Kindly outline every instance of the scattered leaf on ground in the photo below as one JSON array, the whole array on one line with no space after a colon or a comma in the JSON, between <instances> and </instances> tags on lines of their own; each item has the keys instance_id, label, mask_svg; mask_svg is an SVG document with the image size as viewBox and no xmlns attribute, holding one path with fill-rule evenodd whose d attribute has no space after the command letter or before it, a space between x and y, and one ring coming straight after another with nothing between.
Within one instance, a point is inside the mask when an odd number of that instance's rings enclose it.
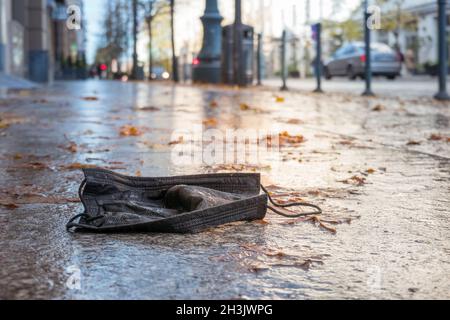
<instances>
[{"instance_id":1,"label":"scattered leaf on ground","mask_svg":"<svg viewBox=\"0 0 450 320\"><path fill-rule=\"evenodd\" d=\"M203 121L203 125L207 127L213 127L217 126L218 122L217 119L213 118L208 118Z\"/></svg>"},{"instance_id":2,"label":"scattered leaf on ground","mask_svg":"<svg viewBox=\"0 0 450 320\"><path fill-rule=\"evenodd\" d=\"M241 103L240 106L240 110L243 111L247 111L251 109L249 105L245 103Z\"/></svg>"},{"instance_id":3,"label":"scattered leaf on ground","mask_svg":"<svg viewBox=\"0 0 450 320\"><path fill-rule=\"evenodd\" d=\"M219 107L218 106L218 105L217 101L213 100L210 102L210 107L213 108Z\"/></svg>"},{"instance_id":4,"label":"scattered leaf on ground","mask_svg":"<svg viewBox=\"0 0 450 320\"><path fill-rule=\"evenodd\" d=\"M14 203L10 203L0 202L0 206L7 208L5 209L13 210L19 208L19 206L18 205Z\"/></svg>"},{"instance_id":5,"label":"scattered leaf on ground","mask_svg":"<svg viewBox=\"0 0 450 320\"><path fill-rule=\"evenodd\" d=\"M120 135L123 136L138 136L142 135L142 131L138 128L134 126L130 125L125 125L120 128Z\"/></svg>"},{"instance_id":6,"label":"scattered leaf on ground","mask_svg":"<svg viewBox=\"0 0 450 320\"><path fill-rule=\"evenodd\" d=\"M137 108L138 111L156 112L162 110L158 108L153 106L144 106L146 107Z\"/></svg>"},{"instance_id":7,"label":"scattered leaf on ground","mask_svg":"<svg viewBox=\"0 0 450 320\"><path fill-rule=\"evenodd\" d=\"M269 223L268 221L263 219L264 220L256 220L255 223L262 225L268 225Z\"/></svg>"},{"instance_id":8,"label":"scattered leaf on ground","mask_svg":"<svg viewBox=\"0 0 450 320\"><path fill-rule=\"evenodd\" d=\"M385 106L381 105L382 104L378 104L372 108L372 111L378 112L382 111L386 109Z\"/></svg>"},{"instance_id":9,"label":"scattered leaf on ground","mask_svg":"<svg viewBox=\"0 0 450 320\"><path fill-rule=\"evenodd\" d=\"M185 137L181 136L176 140L171 141L167 144L170 146L184 143L184 138Z\"/></svg>"},{"instance_id":10,"label":"scattered leaf on ground","mask_svg":"<svg viewBox=\"0 0 450 320\"><path fill-rule=\"evenodd\" d=\"M369 174L371 174L375 173L375 170L371 168L370 168L365 171Z\"/></svg>"},{"instance_id":11,"label":"scattered leaf on ground","mask_svg":"<svg viewBox=\"0 0 450 320\"><path fill-rule=\"evenodd\" d=\"M412 140L410 140L406 145L408 146L421 145L421 142Z\"/></svg>"},{"instance_id":12,"label":"scattered leaf on ground","mask_svg":"<svg viewBox=\"0 0 450 320\"><path fill-rule=\"evenodd\" d=\"M280 96L275 96L275 101L278 103L283 103L285 100L285 98Z\"/></svg>"},{"instance_id":13,"label":"scattered leaf on ground","mask_svg":"<svg viewBox=\"0 0 450 320\"><path fill-rule=\"evenodd\" d=\"M283 131L285 132L280 133L279 138L280 136L280 145L289 144L297 145L302 143L306 141L305 140L304 136L300 135L290 135L287 131Z\"/></svg>"},{"instance_id":14,"label":"scattered leaf on ground","mask_svg":"<svg viewBox=\"0 0 450 320\"><path fill-rule=\"evenodd\" d=\"M98 97L92 96L88 96L81 98L86 101L98 101L99 99Z\"/></svg>"},{"instance_id":15,"label":"scattered leaf on ground","mask_svg":"<svg viewBox=\"0 0 450 320\"><path fill-rule=\"evenodd\" d=\"M71 164L62 166L63 169L70 170L75 170L86 169L97 168L97 166L95 165L87 164L77 163L73 163Z\"/></svg>"},{"instance_id":16,"label":"scattered leaf on ground","mask_svg":"<svg viewBox=\"0 0 450 320\"><path fill-rule=\"evenodd\" d=\"M297 119L290 119L286 122L289 124L295 125L299 125L303 123L301 120Z\"/></svg>"},{"instance_id":17,"label":"scattered leaf on ground","mask_svg":"<svg viewBox=\"0 0 450 320\"><path fill-rule=\"evenodd\" d=\"M428 140L433 141L440 141L444 139L442 135L436 134L432 134L428 139Z\"/></svg>"}]
</instances>

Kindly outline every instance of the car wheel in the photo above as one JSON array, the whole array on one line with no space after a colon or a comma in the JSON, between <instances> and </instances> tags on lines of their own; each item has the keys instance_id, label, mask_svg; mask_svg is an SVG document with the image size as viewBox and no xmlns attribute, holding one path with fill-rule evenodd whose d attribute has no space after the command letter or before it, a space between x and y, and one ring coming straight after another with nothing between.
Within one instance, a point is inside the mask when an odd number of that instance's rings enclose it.
<instances>
[{"instance_id":1,"label":"car wheel","mask_svg":"<svg viewBox=\"0 0 450 320\"><path fill-rule=\"evenodd\" d=\"M325 79L330 80L332 79L332 76L329 71L328 67L325 67L324 69L324 73Z\"/></svg>"},{"instance_id":2,"label":"car wheel","mask_svg":"<svg viewBox=\"0 0 450 320\"><path fill-rule=\"evenodd\" d=\"M349 65L351 66L348 66L347 71L347 75L350 80L356 80L357 76L354 71L353 66Z\"/></svg>"},{"instance_id":3,"label":"car wheel","mask_svg":"<svg viewBox=\"0 0 450 320\"><path fill-rule=\"evenodd\" d=\"M389 75L388 74L387 79L391 80L395 80L397 76L395 75Z\"/></svg>"}]
</instances>

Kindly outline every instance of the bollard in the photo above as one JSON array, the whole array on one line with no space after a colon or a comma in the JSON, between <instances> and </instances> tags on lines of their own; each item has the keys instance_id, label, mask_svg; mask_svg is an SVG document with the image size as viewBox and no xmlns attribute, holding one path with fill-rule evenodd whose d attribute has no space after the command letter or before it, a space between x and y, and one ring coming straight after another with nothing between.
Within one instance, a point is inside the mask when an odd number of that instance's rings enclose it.
<instances>
[{"instance_id":1,"label":"bollard","mask_svg":"<svg viewBox=\"0 0 450 320\"><path fill-rule=\"evenodd\" d=\"M286 84L287 75L286 60L286 39L287 35L285 30L284 30L282 35L281 52L281 71L282 83L282 87L279 89L282 91L287 91L288 89L287 85Z\"/></svg>"},{"instance_id":2,"label":"bollard","mask_svg":"<svg viewBox=\"0 0 450 320\"><path fill-rule=\"evenodd\" d=\"M321 86L322 70L322 55L321 36L321 32L322 28L321 23L317 23L314 27L314 31L316 43L316 51L315 68L315 72L317 84L317 88L313 91L317 93L322 93L323 91Z\"/></svg>"},{"instance_id":3,"label":"bollard","mask_svg":"<svg viewBox=\"0 0 450 320\"><path fill-rule=\"evenodd\" d=\"M257 42L258 40L257 47L257 84L258 86L262 85L262 35L260 32L257 37Z\"/></svg>"},{"instance_id":4,"label":"bollard","mask_svg":"<svg viewBox=\"0 0 450 320\"><path fill-rule=\"evenodd\" d=\"M366 58L365 67L365 80L366 88L362 95L365 96L374 96L374 94L371 87L372 81L371 57L371 33L368 25L368 21L371 15L368 11L368 0L364 0L364 27L365 49L365 54Z\"/></svg>"},{"instance_id":5,"label":"bollard","mask_svg":"<svg viewBox=\"0 0 450 320\"><path fill-rule=\"evenodd\" d=\"M450 100L450 97L447 92L447 74L448 70L447 57L447 48L446 29L447 25L446 8L446 0L438 0L438 26L439 56L439 91L434 98L438 100L445 101Z\"/></svg>"}]
</instances>

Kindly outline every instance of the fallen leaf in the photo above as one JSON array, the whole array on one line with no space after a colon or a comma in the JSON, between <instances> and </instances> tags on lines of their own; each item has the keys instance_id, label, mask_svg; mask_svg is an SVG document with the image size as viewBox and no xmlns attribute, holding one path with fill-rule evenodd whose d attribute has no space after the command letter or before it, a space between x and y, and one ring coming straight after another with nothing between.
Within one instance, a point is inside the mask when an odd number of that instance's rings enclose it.
<instances>
[{"instance_id":1,"label":"fallen leaf","mask_svg":"<svg viewBox=\"0 0 450 320\"><path fill-rule=\"evenodd\" d=\"M70 170L75 170L86 169L97 168L97 166L96 165L86 164L77 163L73 163L71 164L62 166L63 169Z\"/></svg>"},{"instance_id":2,"label":"fallen leaf","mask_svg":"<svg viewBox=\"0 0 450 320\"><path fill-rule=\"evenodd\" d=\"M255 223L262 225L268 225L269 223L269 222L263 219L261 220L256 220Z\"/></svg>"},{"instance_id":3,"label":"fallen leaf","mask_svg":"<svg viewBox=\"0 0 450 320\"><path fill-rule=\"evenodd\" d=\"M421 145L421 142L412 140L410 141L405 145L410 146L417 145Z\"/></svg>"},{"instance_id":4,"label":"fallen leaf","mask_svg":"<svg viewBox=\"0 0 450 320\"><path fill-rule=\"evenodd\" d=\"M287 131L283 131L285 132L280 133L279 138L280 136L280 144L282 145L286 143L291 144L299 144L305 142L305 140L304 136L300 135L290 135Z\"/></svg>"},{"instance_id":5,"label":"fallen leaf","mask_svg":"<svg viewBox=\"0 0 450 320\"><path fill-rule=\"evenodd\" d=\"M142 135L142 133L140 129L134 126L129 125L125 125L120 128L120 135L123 136L138 136Z\"/></svg>"},{"instance_id":6,"label":"fallen leaf","mask_svg":"<svg viewBox=\"0 0 450 320\"><path fill-rule=\"evenodd\" d=\"M276 96L275 99L275 100L277 103L281 103L285 102L285 98L280 96Z\"/></svg>"},{"instance_id":7,"label":"fallen leaf","mask_svg":"<svg viewBox=\"0 0 450 320\"><path fill-rule=\"evenodd\" d=\"M139 170L138 169L135 173L136 178L137 177L141 177L142 175L141 171Z\"/></svg>"},{"instance_id":8,"label":"fallen leaf","mask_svg":"<svg viewBox=\"0 0 450 320\"><path fill-rule=\"evenodd\" d=\"M259 273L265 271L270 270L270 268L262 266L250 266L248 269L249 272L254 273Z\"/></svg>"},{"instance_id":9,"label":"fallen leaf","mask_svg":"<svg viewBox=\"0 0 450 320\"><path fill-rule=\"evenodd\" d=\"M99 99L98 97L92 96L88 96L81 98L86 101L98 101Z\"/></svg>"},{"instance_id":10,"label":"fallen leaf","mask_svg":"<svg viewBox=\"0 0 450 320\"><path fill-rule=\"evenodd\" d=\"M374 107L373 107L372 111L379 112L380 112L386 109L385 106L381 105L382 104L378 104Z\"/></svg>"},{"instance_id":11,"label":"fallen leaf","mask_svg":"<svg viewBox=\"0 0 450 320\"><path fill-rule=\"evenodd\" d=\"M72 153L76 153L78 151L78 147L76 143L74 142L69 142L69 144L65 149Z\"/></svg>"},{"instance_id":12,"label":"fallen leaf","mask_svg":"<svg viewBox=\"0 0 450 320\"><path fill-rule=\"evenodd\" d=\"M218 103L214 100L213 99L210 103L210 107L213 108L214 108L218 107Z\"/></svg>"},{"instance_id":13,"label":"fallen leaf","mask_svg":"<svg viewBox=\"0 0 450 320\"><path fill-rule=\"evenodd\" d=\"M367 170L365 171L369 174L371 174L375 173L375 170L371 168L370 168Z\"/></svg>"},{"instance_id":14,"label":"fallen leaf","mask_svg":"<svg viewBox=\"0 0 450 320\"><path fill-rule=\"evenodd\" d=\"M20 207L16 204L12 203L8 203L0 202L0 206L4 207L10 210L13 210L18 208Z\"/></svg>"},{"instance_id":15,"label":"fallen leaf","mask_svg":"<svg viewBox=\"0 0 450 320\"><path fill-rule=\"evenodd\" d=\"M218 122L217 119L213 118L208 118L203 121L203 125L207 127L213 127L217 126Z\"/></svg>"},{"instance_id":16,"label":"fallen leaf","mask_svg":"<svg viewBox=\"0 0 450 320\"><path fill-rule=\"evenodd\" d=\"M353 145L353 141L347 140L343 140L339 142L339 144L348 146Z\"/></svg>"},{"instance_id":17,"label":"fallen leaf","mask_svg":"<svg viewBox=\"0 0 450 320\"><path fill-rule=\"evenodd\" d=\"M167 144L170 146L184 143L184 137L182 136L180 136L177 140L171 141Z\"/></svg>"},{"instance_id":18,"label":"fallen leaf","mask_svg":"<svg viewBox=\"0 0 450 320\"><path fill-rule=\"evenodd\" d=\"M442 136L438 134L432 134L428 139L428 140L433 141L439 141L443 140L443 136Z\"/></svg>"},{"instance_id":19,"label":"fallen leaf","mask_svg":"<svg viewBox=\"0 0 450 320\"><path fill-rule=\"evenodd\" d=\"M299 125L303 123L301 120L297 119L291 119L287 121L288 124L297 125Z\"/></svg>"},{"instance_id":20,"label":"fallen leaf","mask_svg":"<svg viewBox=\"0 0 450 320\"><path fill-rule=\"evenodd\" d=\"M49 167L47 164L40 162L29 162L31 163L22 164L18 167L23 168L24 168L36 170L40 170L49 169Z\"/></svg>"},{"instance_id":21,"label":"fallen leaf","mask_svg":"<svg viewBox=\"0 0 450 320\"><path fill-rule=\"evenodd\" d=\"M358 186L359 185L364 185L366 180L365 178L356 176L354 176L349 179L352 180L356 182Z\"/></svg>"},{"instance_id":22,"label":"fallen leaf","mask_svg":"<svg viewBox=\"0 0 450 320\"><path fill-rule=\"evenodd\" d=\"M142 111L155 112L160 111L160 109L156 107L152 106L147 106L145 107L137 108L138 111Z\"/></svg>"},{"instance_id":23,"label":"fallen leaf","mask_svg":"<svg viewBox=\"0 0 450 320\"><path fill-rule=\"evenodd\" d=\"M240 106L240 110L243 111L247 111L251 109L249 105L245 103L241 103Z\"/></svg>"}]
</instances>

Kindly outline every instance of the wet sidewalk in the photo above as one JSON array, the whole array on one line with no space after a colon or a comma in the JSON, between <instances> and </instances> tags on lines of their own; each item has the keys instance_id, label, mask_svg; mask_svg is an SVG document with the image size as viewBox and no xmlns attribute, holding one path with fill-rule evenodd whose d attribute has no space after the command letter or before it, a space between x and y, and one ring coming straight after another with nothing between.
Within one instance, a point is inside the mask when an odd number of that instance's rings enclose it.
<instances>
[{"instance_id":1,"label":"wet sidewalk","mask_svg":"<svg viewBox=\"0 0 450 320\"><path fill-rule=\"evenodd\" d=\"M239 90L221 87L136 83L87 81L58 83L48 88L12 92L0 99L0 262L0 298L97 299L255 299L450 298L450 124L450 105L436 102L428 98L404 98L368 99L355 95L334 93L321 96L310 93L282 93L260 89ZM159 176L213 172L257 171L262 173L264 183L279 201L304 200L319 204L324 210L323 216L306 219L289 220L269 213L264 221L231 224L196 235L137 234L104 235L66 232L65 225L69 218L82 210L76 193L83 174L78 169L97 165L128 175ZM173 139L173 131L198 124L223 131L227 129L277 129L290 143L283 144L279 156L262 165L239 165L173 164L172 148L186 141Z\"/></svg>"}]
</instances>

